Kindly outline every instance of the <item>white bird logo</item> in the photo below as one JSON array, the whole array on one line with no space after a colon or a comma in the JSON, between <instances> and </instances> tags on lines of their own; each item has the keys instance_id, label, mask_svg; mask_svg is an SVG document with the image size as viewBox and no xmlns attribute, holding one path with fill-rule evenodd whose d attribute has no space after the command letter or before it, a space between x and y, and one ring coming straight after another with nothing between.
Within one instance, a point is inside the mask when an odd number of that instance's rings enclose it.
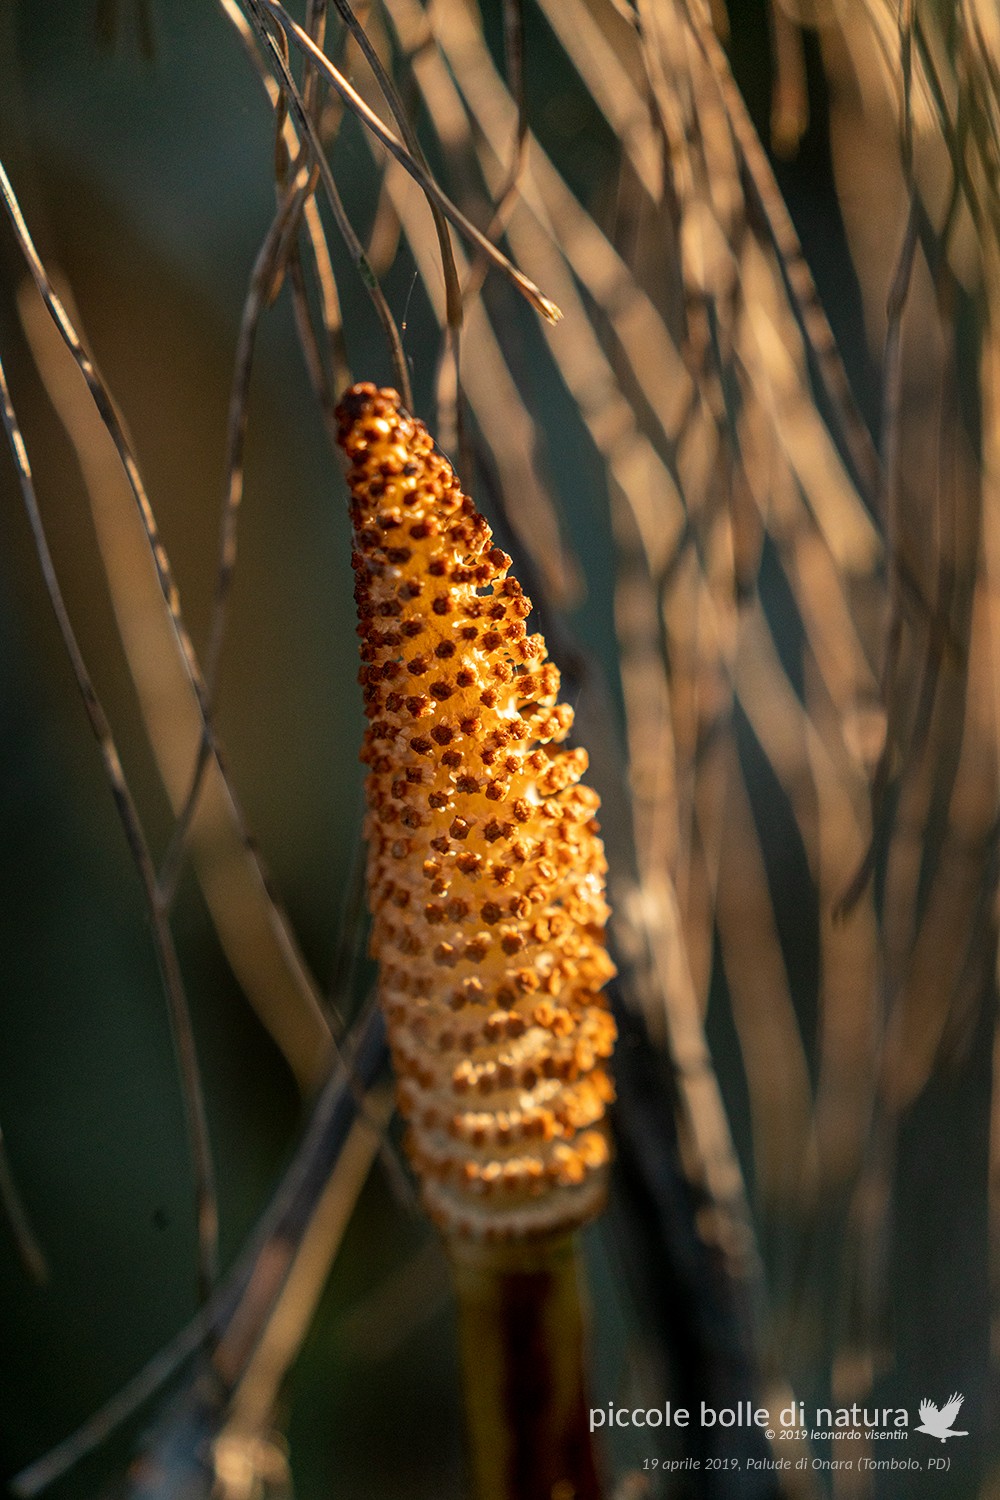
<instances>
[{"instance_id":1,"label":"white bird logo","mask_svg":"<svg viewBox=\"0 0 1000 1500\"><path fill-rule=\"evenodd\" d=\"M965 1398L960 1394L954 1393L940 1410L934 1402L926 1399L920 1402L919 1413L922 1423L915 1429L938 1439L943 1443L950 1437L968 1435L967 1431L955 1431L951 1427Z\"/></svg>"}]
</instances>

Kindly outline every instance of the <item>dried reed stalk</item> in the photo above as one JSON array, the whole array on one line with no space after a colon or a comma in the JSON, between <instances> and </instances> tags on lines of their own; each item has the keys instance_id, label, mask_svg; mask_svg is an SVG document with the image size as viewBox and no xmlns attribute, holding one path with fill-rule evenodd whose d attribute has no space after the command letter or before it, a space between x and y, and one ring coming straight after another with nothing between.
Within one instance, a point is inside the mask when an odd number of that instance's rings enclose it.
<instances>
[{"instance_id":1,"label":"dried reed stalk","mask_svg":"<svg viewBox=\"0 0 1000 1500\"><path fill-rule=\"evenodd\" d=\"M188 802L193 773L207 746L199 799L190 812L191 835L206 896L225 951L237 977L305 1089L313 1088L329 1065L332 1041L317 989L272 890L225 771L210 720L204 682L183 619L179 598L140 472L112 398L38 256L6 175L0 184L23 253L50 319L42 319L27 297L22 302L22 316L57 407L75 447L89 495L117 619L162 778L175 811L180 813ZM60 337L81 369L94 412L64 366Z\"/></svg>"}]
</instances>

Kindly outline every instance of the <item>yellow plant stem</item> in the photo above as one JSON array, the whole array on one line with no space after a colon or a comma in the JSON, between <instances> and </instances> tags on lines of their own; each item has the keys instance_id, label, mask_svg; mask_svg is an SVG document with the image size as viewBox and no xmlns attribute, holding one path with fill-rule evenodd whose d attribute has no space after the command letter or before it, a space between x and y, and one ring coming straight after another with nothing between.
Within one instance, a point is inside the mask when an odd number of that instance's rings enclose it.
<instances>
[{"instance_id":1,"label":"yellow plant stem","mask_svg":"<svg viewBox=\"0 0 1000 1500\"><path fill-rule=\"evenodd\" d=\"M601 1493L590 1434L584 1359L584 1330L576 1234L564 1233L510 1244L484 1244L451 1236L448 1245L459 1308L461 1354L474 1500L600 1500Z\"/></svg>"}]
</instances>

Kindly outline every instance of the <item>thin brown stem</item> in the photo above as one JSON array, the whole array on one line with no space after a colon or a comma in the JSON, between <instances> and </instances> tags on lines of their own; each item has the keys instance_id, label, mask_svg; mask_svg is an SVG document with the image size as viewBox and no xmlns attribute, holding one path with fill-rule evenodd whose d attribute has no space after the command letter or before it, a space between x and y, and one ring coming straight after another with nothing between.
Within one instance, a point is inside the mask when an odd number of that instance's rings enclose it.
<instances>
[{"instance_id":1,"label":"thin brown stem","mask_svg":"<svg viewBox=\"0 0 1000 1500\"><path fill-rule=\"evenodd\" d=\"M269 0L248 0L252 23L265 52L269 53L301 134L309 139L314 161L319 170L324 189L340 233L373 303L390 346L395 375L401 393L409 405L413 403L408 370L398 328L361 243L347 215L315 125L305 108L301 95L279 45L267 24ZM307 55L320 59L340 77L312 40L301 28L296 28L307 45Z\"/></svg>"},{"instance_id":2,"label":"thin brown stem","mask_svg":"<svg viewBox=\"0 0 1000 1500\"><path fill-rule=\"evenodd\" d=\"M303 168L296 172L266 236L254 266L241 321L229 407L225 464L226 494L221 517L216 581L204 672L206 701L209 715L213 710L229 600L236 567L238 517L243 495L243 459L247 424L249 391L256 337L262 311L270 301L304 202L313 189L314 177ZM160 867L158 883L161 898L168 909L172 903L182 865L183 852L212 748L208 737L202 734L190 787Z\"/></svg>"},{"instance_id":3,"label":"thin brown stem","mask_svg":"<svg viewBox=\"0 0 1000 1500\"><path fill-rule=\"evenodd\" d=\"M321 317L328 361L332 372L334 395L351 383L351 375L345 348L339 296L321 216L314 196L308 196L303 207L305 241L319 297ZM247 56L259 78L273 108L277 108L281 91L260 53L253 30L234 0L219 0L220 9L236 32ZM295 291L296 316L302 328L302 313L308 309L300 291ZM306 83L315 78L314 69L306 73ZM309 366L310 356L307 352L306 357Z\"/></svg>"},{"instance_id":4,"label":"thin brown stem","mask_svg":"<svg viewBox=\"0 0 1000 1500\"><path fill-rule=\"evenodd\" d=\"M426 194L437 202L447 217L464 236L479 247L496 267L504 272L535 309L549 322L557 322L561 312L529 278L522 274L451 201L426 170L412 155L401 141L370 108L349 82L321 51L307 34L289 15L279 0L247 0L252 11L265 10L276 19L285 34L303 55L313 60L337 92L391 154L417 182Z\"/></svg>"},{"instance_id":5,"label":"thin brown stem","mask_svg":"<svg viewBox=\"0 0 1000 1500\"><path fill-rule=\"evenodd\" d=\"M36 249L5 169L0 163L0 195L14 230L19 247L47 309L83 376L97 411L114 444L138 507L154 562L161 592L173 625L192 687L197 697L206 732L210 733L204 685L189 635L180 614L178 593L136 459L113 401L60 299L53 288Z\"/></svg>"},{"instance_id":6,"label":"thin brown stem","mask_svg":"<svg viewBox=\"0 0 1000 1500\"><path fill-rule=\"evenodd\" d=\"M424 189L438 241L445 286L446 319L444 359L452 365L452 384L438 382L438 411L439 429L459 435L462 427L461 414L460 355L463 314L463 296L446 217L434 195ZM408 113L367 34L356 18L348 0L332 0L363 54L394 119L406 148L429 179L430 170ZM448 393L446 401L441 399L445 389Z\"/></svg>"},{"instance_id":7,"label":"thin brown stem","mask_svg":"<svg viewBox=\"0 0 1000 1500\"><path fill-rule=\"evenodd\" d=\"M236 1350L237 1341L245 1354L253 1348L309 1224L359 1113L367 1116L366 1095L385 1063L384 1025L377 1007L370 1006L359 1019L341 1053L341 1059L317 1097L308 1126L249 1243L203 1309L109 1401L57 1446L12 1479L11 1492L25 1500L44 1492L135 1415L147 1401L164 1389L189 1357L205 1346L222 1352L230 1380L239 1378L242 1366Z\"/></svg>"},{"instance_id":8,"label":"thin brown stem","mask_svg":"<svg viewBox=\"0 0 1000 1500\"><path fill-rule=\"evenodd\" d=\"M99 699L68 614L37 502L30 462L15 413L3 367L0 362L0 413L15 463L19 485L46 588L98 748L112 795L141 884L149 915L152 938L167 1001L177 1057L194 1171L198 1246L198 1275L201 1297L206 1298L217 1275L218 1212L214 1171L201 1078L191 1017L173 937L158 887L154 865L106 713Z\"/></svg>"}]
</instances>

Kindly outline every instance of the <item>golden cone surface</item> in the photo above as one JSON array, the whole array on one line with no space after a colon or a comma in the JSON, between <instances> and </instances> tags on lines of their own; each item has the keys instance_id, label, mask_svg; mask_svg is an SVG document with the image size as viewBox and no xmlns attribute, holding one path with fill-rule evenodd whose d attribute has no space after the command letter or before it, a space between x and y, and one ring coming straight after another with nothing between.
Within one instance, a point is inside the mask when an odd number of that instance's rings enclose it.
<instances>
[{"instance_id":1,"label":"golden cone surface","mask_svg":"<svg viewBox=\"0 0 1000 1500\"><path fill-rule=\"evenodd\" d=\"M563 747L573 710L557 701L560 677L540 635L528 635L525 623L531 608L488 527L423 426L401 409L397 392L365 383L351 388L338 409L341 444L348 457L366 730L368 894L373 920L372 942L411 1155L429 1214L448 1232L492 1240L567 1229L596 1213L603 1199L609 1151L603 1115L614 1091L603 1063L612 1053L616 1029L600 990L615 971L604 946L606 861L595 818L600 799L582 782L587 752Z\"/></svg>"}]
</instances>

